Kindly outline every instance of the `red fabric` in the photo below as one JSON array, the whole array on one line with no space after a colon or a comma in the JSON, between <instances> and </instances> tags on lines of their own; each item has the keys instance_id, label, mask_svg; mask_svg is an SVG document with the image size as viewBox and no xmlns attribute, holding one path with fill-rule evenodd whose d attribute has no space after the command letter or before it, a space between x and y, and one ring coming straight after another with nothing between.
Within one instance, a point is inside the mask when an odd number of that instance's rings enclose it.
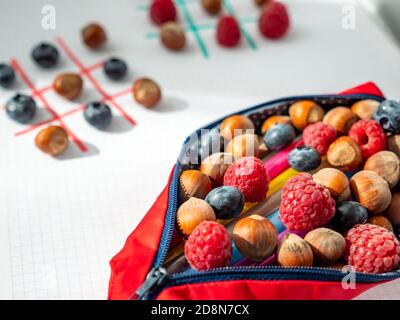
<instances>
[{"instance_id":1,"label":"red fabric","mask_svg":"<svg viewBox=\"0 0 400 320\"><path fill-rule=\"evenodd\" d=\"M171 287L163 290L157 298L159 300L183 300L187 299L196 300L275 300L283 299L288 300L336 300L351 299L377 284L371 283L356 283L356 288L346 290L342 288L341 282L307 281L299 280L274 280L270 281L254 280L233 280L231 281L193 284Z\"/></svg>"},{"instance_id":2,"label":"red fabric","mask_svg":"<svg viewBox=\"0 0 400 320\"><path fill-rule=\"evenodd\" d=\"M159 295L158 299L348 299L352 298L376 284L357 284L357 290L343 290L340 283L309 281L294 281L290 280L282 281L247 281L243 280L186 285L166 289ZM128 238L123 248L110 262L111 270L108 299L128 299L133 293L144 281L154 259L161 238L168 202L168 197L170 182L172 178L173 169L168 183L144 218ZM374 84L369 82L343 92L341 94L369 94L383 97L382 91Z\"/></svg>"}]
</instances>

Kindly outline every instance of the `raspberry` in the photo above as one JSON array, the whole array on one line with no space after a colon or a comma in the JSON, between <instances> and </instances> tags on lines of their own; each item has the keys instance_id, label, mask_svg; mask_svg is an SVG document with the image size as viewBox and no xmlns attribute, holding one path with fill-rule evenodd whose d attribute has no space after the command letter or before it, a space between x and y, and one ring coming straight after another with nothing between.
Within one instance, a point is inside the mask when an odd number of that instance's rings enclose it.
<instances>
[{"instance_id":1,"label":"raspberry","mask_svg":"<svg viewBox=\"0 0 400 320\"><path fill-rule=\"evenodd\" d=\"M254 157L243 157L234 162L232 166L228 168L224 176L224 186L233 186L239 189L243 193L246 202L258 202L263 200L266 196L269 186L269 180L264 166L261 160Z\"/></svg>"},{"instance_id":2,"label":"raspberry","mask_svg":"<svg viewBox=\"0 0 400 320\"><path fill-rule=\"evenodd\" d=\"M287 32L289 28L289 18L287 10L285 5L281 3L276 1L272 1L271 3L267 4L263 10L259 19L259 29L265 37L273 39L277 39L283 37Z\"/></svg>"},{"instance_id":3,"label":"raspberry","mask_svg":"<svg viewBox=\"0 0 400 320\"><path fill-rule=\"evenodd\" d=\"M153 0L153 1L150 7L150 17L153 22L158 25L160 25L168 21L175 21L176 19L176 11L175 6L172 0Z\"/></svg>"},{"instance_id":4,"label":"raspberry","mask_svg":"<svg viewBox=\"0 0 400 320\"><path fill-rule=\"evenodd\" d=\"M239 43L241 34L239 26L236 20L233 16L221 16L218 22L217 29L217 40L219 44L225 47L234 47Z\"/></svg>"},{"instance_id":5,"label":"raspberry","mask_svg":"<svg viewBox=\"0 0 400 320\"><path fill-rule=\"evenodd\" d=\"M280 214L282 221L289 230L298 231L308 231L315 228L320 227L328 223L334 215L335 211L335 201L331 198L329 190L314 181L311 175L306 173L304 173L293 177L285 184L282 190L280 212Z\"/></svg>"},{"instance_id":6,"label":"raspberry","mask_svg":"<svg viewBox=\"0 0 400 320\"><path fill-rule=\"evenodd\" d=\"M337 135L335 129L329 125L325 124L322 122L317 122L306 127L303 132L303 140L305 145L312 147L320 153L320 155L326 155L326 154L331 143L335 140Z\"/></svg>"},{"instance_id":7,"label":"raspberry","mask_svg":"<svg viewBox=\"0 0 400 320\"><path fill-rule=\"evenodd\" d=\"M386 137L384 131L380 125L374 120L367 120L361 120L355 123L351 128L349 132L349 136L354 139L356 143L360 146L364 159L366 159L378 152L386 149L387 142Z\"/></svg>"},{"instance_id":8,"label":"raspberry","mask_svg":"<svg viewBox=\"0 0 400 320\"><path fill-rule=\"evenodd\" d=\"M346 253L345 255L349 265L353 266L357 272L374 273L382 273L394 270L399 266L400 258L400 243L395 237L393 233L382 227L370 224L359 224L350 229L346 235Z\"/></svg>"},{"instance_id":9,"label":"raspberry","mask_svg":"<svg viewBox=\"0 0 400 320\"><path fill-rule=\"evenodd\" d=\"M228 266L231 258L232 250L231 241L225 228L217 222L211 221L205 221L201 223L193 230L185 244L184 248L185 256L191 267L197 270L204 270Z\"/></svg>"}]
</instances>

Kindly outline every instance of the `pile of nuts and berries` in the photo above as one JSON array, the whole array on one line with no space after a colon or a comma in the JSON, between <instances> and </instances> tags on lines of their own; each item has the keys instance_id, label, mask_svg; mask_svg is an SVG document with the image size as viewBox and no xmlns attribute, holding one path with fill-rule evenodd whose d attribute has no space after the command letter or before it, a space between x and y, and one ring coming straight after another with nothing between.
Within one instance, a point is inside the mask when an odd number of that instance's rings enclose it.
<instances>
[{"instance_id":1,"label":"pile of nuts and berries","mask_svg":"<svg viewBox=\"0 0 400 320\"><path fill-rule=\"evenodd\" d=\"M268 117L259 128L255 128L254 121L243 115L234 115L227 118L216 128L201 136L198 146L198 158L201 162L200 167L183 165L180 177L179 207L177 211L176 230L184 240L184 255L190 266L198 271L228 266L231 262L233 247L245 258L261 265L272 264L289 267L315 266L333 268L341 268L345 265L353 266L357 272L382 273L397 270L400 260L400 193L397 187L400 175L400 102L388 100L382 102L368 99L355 102L351 107L337 106L326 112L318 103L312 100L300 100L291 104L286 115L273 115ZM245 212L254 205L269 201L267 194L271 183L266 165L261 159L269 155L282 154L295 173L284 182L280 195L279 218L287 229L281 237L274 224L265 216L269 213L261 210L250 215ZM234 222L233 229L225 228Z\"/></svg>"}]
</instances>

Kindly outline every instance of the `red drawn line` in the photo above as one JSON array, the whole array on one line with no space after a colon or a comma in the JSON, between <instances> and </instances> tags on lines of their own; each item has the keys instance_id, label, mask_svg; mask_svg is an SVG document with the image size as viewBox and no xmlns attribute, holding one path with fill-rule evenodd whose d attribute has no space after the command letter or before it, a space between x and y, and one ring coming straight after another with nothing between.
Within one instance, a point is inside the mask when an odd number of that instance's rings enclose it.
<instances>
[{"instance_id":1,"label":"red drawn line","mask_svg":"<svg viewBox=\"0 0 400 320\"><path fill-rule=\"evenodd\" d=\"M114 101L112 97L105 92L105 91L94 78L89 71L82 63L78 58L70 49L63 40L57 36L56 41L60 47L64 50L66 54L76 65L80 70L81 73L84 74L96 89L103 97L103 99L108 100L121 114L127 121L133 125L136 125L136 121L128 114Z\"/></svg>"},{"instance_id":2,"label":"red drawn line","mask_svg":"<svg viewBox=\"0 0 400 320\"><path fill-rule=\"evenodd\" d=\"M59 121L60 125L68 134L72 140L79 148L83 152L87 151L88 149L86 145L68 128L62 119L57 113L50 105L40 92L37 91L37 90L28 76L16 60L17 59L12 59L11 64L14 68L19 74L25 83L37 97L39 99L40 99L45 109L52 115L53 119Z\"/></svg>"}]
</instances>

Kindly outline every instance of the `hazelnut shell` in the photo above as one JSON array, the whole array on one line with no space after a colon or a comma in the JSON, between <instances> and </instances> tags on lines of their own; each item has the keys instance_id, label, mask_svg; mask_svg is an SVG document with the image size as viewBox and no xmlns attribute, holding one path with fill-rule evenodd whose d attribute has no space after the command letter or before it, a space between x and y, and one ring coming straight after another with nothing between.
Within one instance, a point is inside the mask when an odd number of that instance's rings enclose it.
<instances>
[{"instance_id":1,"label":"hazelnut shell","mask_svg":"<svg viewBox=\"0 0 400 320\"><path fill-rule=\"evenodd\" d=\"M357 117L349 108L345 107L340 107L340 106L330 110L323 119L323 123L327 124L331 126L340 134L346 134L350 129L353 124L357 121Z\"/></svg>"},{"instance_id":2,"label":"hazelnut shell","mask_svg":"<svg viewBox=\"0 0 400 320\"><path fill-rule=\"evenodd\" d=\"M206 174L210 179L212 183L213 187L217 187L223 185L223 178L227 169L232 165L233 161L233 156L228 153L216 153L209 156L202 161L200 168L200 172Z\"/></svg>"},{"instance_id":3,"label":"hazelnut shell","mask_svg":"<svg viewBox=\"0 0 400 320\"><path fill-rule=\"evenodd\" d=\"M396 192L392 194L392 199L390 205L386 211L385 210L385 215L393 225L397 225L400 224L400 192Z\"/></svg>"},{"instance_id":4,"label":"hazelnut shell","mask_svg":"<svg viewBox=\"0 0 400 320\"><path fill-rule=\"evenodd\" d=\"M220 127L220 132L221 136L225 138L226 140L230 140L234 137L241 134L245 134L247 129L248 130L254 130L255 128L253 122L247 117L240 115L233 115L223 120Z\"/></svg>"},{"instance_id":5,"label":"hazelnut shell","mask_svg":"<svg viewBox=\"0 0 400 320\"><path fill-rule=\"evenodd\" d=\"M67 99L72 100L79 96L82 90L83 85L83 81L81 77L77 74L71 73L65 73L58 75L55 79L53 83L53 88L58 94Z\"/></svg>"},{"instance_id":6,"label":"hazelnut shell","mask_svg":"<svg viewBox=\"0 0 400 320\"><path fill-rule=\"evenodd\" d=\"M311 248L308 243L296 234L288 233L290 234L286 234L280 242L277 251L277 256L276 254L277 263L282 266L288 266L292 267L301 266L313 266L313 253Z\"/></svg>"},{"instance_id":7,"label":"hazelnut shell","mask_svg":"<svg viewBox=\"0 0 400 320\"><path fill-rule=\"evenodd\" d=\"M381 151L369 157L364 166L364 169L376 172L380 176L388 183L390 188L395 187L398 183L400 176L400 161L397 155L390 151Z\"/></svg>"},{"instance_id":8,"label":"hazelnut shell","mask_svg":"<svg viewBox=\"0 0 400 320\"><path fill-rule=\"evenodd\" d=\"M150 79L146 78L142 78L135 81L133 85L133 95L136 102L146 107L147 108L151 108L157 105L161 99L161 90L157 83Z\"/></svg>"},{"instance_id":9,"label":"hazelnut shell","mask_svg":"<svg viewBox=\"0 0 400 320\"><path fill-rule=\"evenodd\" d=\"M355 169L361 164L362 160L362 153L360 148L354 140L348 136L342 136L335 140L330 146L327 152L327 160L332 166L344 171L350 171Z\"/></svg>"},{"instance_id":10,"label":"hazelnut shell","mask_svg":"<svg viewBox=\"0 0 400 320\"><path fill-rule=\"evenodd\" d=\"M400 134L396 134L398 135L393 135L387 138L388 148L389 150L393 152L400 158Z\"/></svg>"},{"instance_id":11,"label":"hazelnut shell","mask_svg":"<svg viewBox=\"0 0 400 320\"><path fill-rule=\"evenodd\" d=\"M290 118L289 116L281 115L273 115L265 120L262 126L261 131L263 135L272 127L277 124L289 124L290 122Z\"/></svg>"},{"instance_id":12,"label":"hazelnut shell","mask_svg":"<svg viewBox=\"0 0 400 320\"><path fill-rule=\"evenodd\" d=\"M66 131L62 128L58 126L49 126L39 132L35 138L35 143L38 148L45 153L55 156L60 154L64 152L67 148L69 144L68 135Z\"/></svg>"},{"instance_id":13,"label":"hazelnut shell","mask_svg":"<svg viewBox=\"0 0 400 320\"><path fill-rule=\"evenodd\" d=\"M309 100L303 100L295 103L290 106L289 111L290 118L293 124L297 129L301 131L305 129L309 125L318 122L322 120L324 115L324 110L317 104L313 101Z\"/></svg>"},{"instance_id":14,"label":"hazelnut shell","mask_svg":"<svg viewBox=\"0 0 400 320\"><path fill-rule=\"evenodd\" d=\"M332 197L336 202L341 202L348 199L351 194L349 181L346 175L341 171L337 169L333 168L324 168L316 172L313 176L313 180L327 188L329 190Z\"/></svg>"},{"instance_id":15,"label":"hazelnut shell","mask_svg":"<svg viewBox=\"0 0 400 320\"><path fill-rule=\"evenodd\" d=\"M254 134L244 134L236 136L231 140L230 140L226 147L226 153L231 154L235 160L245 156L250 156L259 157L260 140L258 136Z\"/></svg>"},{"instance_id":16,"label":"hazelnut shell","mask_svg":"<svg viewBox=\"0 0 400 320\"><path fill-rule=\"evenodd\" d=\"M211 190L212 188L212 183L207 175L197 170L188 170L182 172L180 178L180 188L179 197L181 202L187 201L190 197L194 197L204 199Z\"/></svg>"},{"instance_id":17,"label":"hazelnut shell","mask_svg":"<svg viewBox=\"0 0 400 320\"><path fill-rule=\"evenodd\" d=\"M366 100L361 100L353 104L351 108L351 111L355 114L361 119L372 119L374 113L378 108L380 104L378 101L371 99L364 99Z\"/></svg>"},{"instance_id":18,"label":"hazelnut shell","mask_svg":"<svg viewBox=\"0 0 400 320\"><path fill-rule=\"evenodd\" d=\"M376 215L368 218L367 223L368 223L380 226L392 232L393 232L393 227L391 223L385 216L381 215Z\"/></svg>"}]
</instances>

